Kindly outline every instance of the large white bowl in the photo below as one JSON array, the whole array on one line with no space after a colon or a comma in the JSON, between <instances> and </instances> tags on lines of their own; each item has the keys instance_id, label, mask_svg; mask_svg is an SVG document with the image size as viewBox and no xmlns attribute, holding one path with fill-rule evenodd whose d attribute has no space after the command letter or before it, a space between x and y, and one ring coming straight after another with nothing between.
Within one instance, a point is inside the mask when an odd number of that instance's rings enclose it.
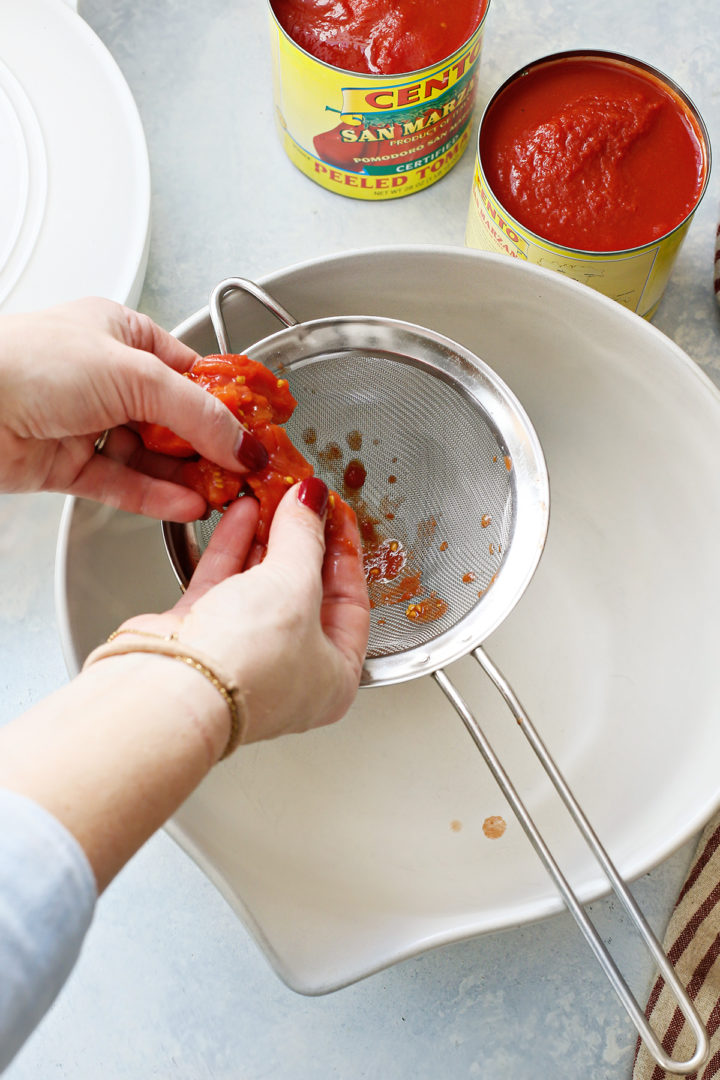
<instances>
[{"instance_id":1,"label":"large white bowl","mask_svg":"<svg viewBox=\"0 0 720 1080\"><path fill-rule=\"evenodd\" d=\"M520 696L621 871L629 879L649 870L693 834L720 804L720 617L720 484L720 396L688 357L652 326L591 290L554 273L483 252L419 247L356 252L317 260L273 274L263 282L298 319L337 314L381 314L421 323L456 338L494 367L524 403L543 443L551 480L551 522L547 547L528 592L486 646ZM427 678L397 687L363 690L346 720L330 729L243 749L208 778L170 823L171 833L217 884L289 986L304 993L324 993L437 944L531 921L561 910L561 901L464 729L433 681ZM178 596L158 524L69 499L62 523L57 556L57 597L64 651L71 673L120 620L137 611L164 609ZM572 883L587 901L608 888L506 709L473 660L464 659L452 669ZM269 316L245 297L227 305L233 347L239 351L275 328ZM216 349L205 309L179 327L180 336L202 352ZM501 839L487 839L481 824L495 814L509 822Z\"/></svg>"}]
</instances>

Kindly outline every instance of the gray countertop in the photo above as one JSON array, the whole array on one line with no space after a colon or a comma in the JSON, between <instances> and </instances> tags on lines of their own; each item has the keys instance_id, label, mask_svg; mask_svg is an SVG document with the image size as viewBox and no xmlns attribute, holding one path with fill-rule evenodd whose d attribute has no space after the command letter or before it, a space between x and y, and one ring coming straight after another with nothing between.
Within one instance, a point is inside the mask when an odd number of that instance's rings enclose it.
<instances>
[{"instance_id":1,"label":"gray countertop","mask_svg":"<svg viewBox=\"0 0 720 1080\"><path fill-rule=\"evenodd\" d=\"M153 838L114 883L100 904L79 964L50 1014L7 1072L9 1079L163 1077L223 1080L311 1080L412 1077L424 1080L628 1077L635 1043L633 1030L569 916L441 948L324 998L302 998L281 985L236 917L201 872L164 833ZM407 199L374 204L342 199L304 179L287 161L274 133L266 13L264 0L159 0L145 5L122 0L81 0L80 12L115 56L136 98L147 136L153 180L152 244L141 308L170 329L205 304L211 287L228 274L254 278L310 257L368 246L415 243L462 244L473 165L470 151L442 182ZM574 3L569 0L492 0L481 64L479 109L496 86L526 61L564 48L611 48L642 58L675 78L695 101L720 147L719 26L716 0L662 6L651 0ZM60 684L66 677L56 627L53 597L54 546L63 499L55 495L1 498L0 723ZM713 179L693 223L655 323L720 384L720 320L711 287L719 183ZM651 977L650 963L614 901L593 903L591 912L638 994L643 995ZM692 852L689 844L633 886L637 899L661 934Z\"/></svg>"}]
</instances>

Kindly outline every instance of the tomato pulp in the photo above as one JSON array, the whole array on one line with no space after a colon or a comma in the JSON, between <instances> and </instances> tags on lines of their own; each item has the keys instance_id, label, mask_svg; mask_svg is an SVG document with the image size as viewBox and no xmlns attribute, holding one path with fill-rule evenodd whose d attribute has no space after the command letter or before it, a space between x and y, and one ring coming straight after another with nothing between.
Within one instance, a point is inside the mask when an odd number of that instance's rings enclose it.
<instances>
[{"instance_id":1,"label":"tomato pulp","mask_svg":"<svg viewBox=\"0 0 720 1080\"><path fill-rule=\"evenodd\" d=\"M504 208L521 225L550 242L581 251L620 251L648 244L670 233L693 211L702 194L707 176L707 150L700 126L692 112L670 85L632 62L595 56L566 56L533 65L507 84L489 105L480 129L480 160L488 184Z\"/></svg>"},{"instance_id":2,"label":"tomato pulp","mask_svg":"<svg viewBox=\"0 0 720 1080\"><path fill-rule=\"evenodd\" d=\"M278 22L293 41L312 56L334 67L349 71L374 74L399 74L417 71L437 63L456 52L476 30L487 7L487 0L398 0L348 0L341 4L320 0L271 0L271 5Z\"/></svg>"},{"instance_id":3,"label":"tomato pulp","mask_svg":"<svg viewBox=\"0 0 720 1080\"><path fill-rule=\"evenodd\" d=\"M278 377L263 365L243 355L209 355L196 362L186 376L220 399L246 428L263 444L268 452L268 462L264 469L250 474L238 474L225 469L196 454L191 444L160 425L140 423L138 430L144 444L149 450L188 460L180 468L183 482L204 497L210 509L221 510L247 488L261 504L255 539L261 546L267 544L271 522L278 504L289 487L313 474L313 467L293 444L282 425L289 419L297 404L289 389L287 380ZM343 520L354 511L335 493L331 493L326 527L330 532L340 531Z\"/></svg>"}]
</instances>

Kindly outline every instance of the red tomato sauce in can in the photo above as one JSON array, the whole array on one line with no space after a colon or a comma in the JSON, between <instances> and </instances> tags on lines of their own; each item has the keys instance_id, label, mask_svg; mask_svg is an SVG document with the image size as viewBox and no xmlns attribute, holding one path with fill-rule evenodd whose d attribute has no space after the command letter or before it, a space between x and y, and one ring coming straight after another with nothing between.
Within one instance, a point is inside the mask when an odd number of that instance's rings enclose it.
<instances>
[{"instance_id":1,"label":"red tomato sauce in can","mask_svg":"<svg viewBox=\"0 0 720 1080\"><path fill-rule=\"evenodd\" d=\"M344 70L372 74L399 74L413 72L432 65L451 55L470 38L478 25L485 6L484 0L395 0L350 0L344 3L330 3L326 0L271 0L271 5L281 27L304 50L325 63Z\"/></svg>"},{"instance_id":2,"label":"red tomato sauce in can","mask_svg":"<svg viewBox=\"0 0 720 1080\"><path fill-rule=\"evenodd\" d=\"M287 156L305 175L327 189L349 197L373 201L404 197L437 182L455 165L470 142L470 121L475 101L484 28L490 0L329 0L267 0L270 22L275 122Z\"/></svg>"},{"instance_id":3,"label":"red tomato sauce in can","mask_svg":"<svg viewBox=\"0 0 720 1080\"><path fill-rule=\"evenodd\" d=\"M639 66L598 56L569 55L532 66L508 84L489 105L481 128L479 158L491 191L514 219L539 237L565 247L585 251L606 252L626 250L645 245L671 232L693 212L706 185L708 164L705 141L696 117L670 85Z\"/></svg>"}]
</instances>

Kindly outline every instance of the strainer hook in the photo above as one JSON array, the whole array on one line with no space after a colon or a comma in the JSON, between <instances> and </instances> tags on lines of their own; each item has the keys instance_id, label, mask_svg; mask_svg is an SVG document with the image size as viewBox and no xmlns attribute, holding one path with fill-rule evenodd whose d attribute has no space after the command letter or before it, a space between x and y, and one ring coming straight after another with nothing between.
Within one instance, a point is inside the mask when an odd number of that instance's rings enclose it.
<instances>
[{"instance_id":1,"label":"strainer hook","mask_svg":"<svg viewBox=\"0 0 720 1080\"><path fill-rule=\"evenodd\" d=\"M258 285L250 280L238 277L233 277L222 280L212 291L209 301L210 317L221 353L228 354L232 352L228 333L222 309L222 305L228 293L234 290L245 292L255 298L272 314L276 317L287 327L296 325L298 321L273 297Z\"/></svg>"}]
</instances>

